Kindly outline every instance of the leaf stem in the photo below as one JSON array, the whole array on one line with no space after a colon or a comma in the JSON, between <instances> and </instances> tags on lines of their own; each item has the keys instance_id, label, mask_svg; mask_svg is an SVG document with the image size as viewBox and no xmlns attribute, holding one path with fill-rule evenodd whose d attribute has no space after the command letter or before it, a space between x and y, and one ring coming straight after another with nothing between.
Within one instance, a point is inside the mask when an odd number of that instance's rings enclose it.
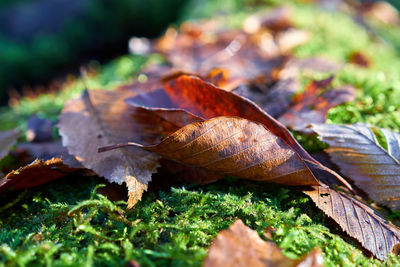
<instances>
[{"instance_id":1,"label":"leaf stem","mask_svg":"<svg viewBox=\"0 0 400 267\"><path fill-rule=\"evenodd\" d=\"M133 146L141 148L144 148L144 146L140 144L132 142L127 142L129 143L123 143L107 146L102 147L98 148L98 153L100 153L112 150L119 148L123 148L129 146Z\"/></svg>"}]
</instances>

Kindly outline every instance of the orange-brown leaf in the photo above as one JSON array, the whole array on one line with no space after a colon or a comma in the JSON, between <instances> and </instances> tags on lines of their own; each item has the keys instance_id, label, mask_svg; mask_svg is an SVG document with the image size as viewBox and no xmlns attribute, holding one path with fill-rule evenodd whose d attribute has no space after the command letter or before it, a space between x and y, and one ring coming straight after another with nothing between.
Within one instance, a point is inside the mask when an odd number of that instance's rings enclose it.
<instances>
[{"instance_id":1,"label":"orange-brown leaf","mask_svg":"<svg viewBox=\"0 0 400 267\"><path fill-rule=\"evenodd\" d=\"M257 232L244 225L244 223L239 219L226 230L221 231L213 241L203 265L205 267L234 266L246 267L250 266L287 267L295 266L310 267L319 267L323 266L323 260L320 249L315 249L301 259L297 260L290 259L284 256L281 250L274 242L262 240L257 233Z\"/></svg>"},{"instance_id":2,"label":"orange-brown leaf","mask_svg":"<svg viewBox=\"0 0 400 267\"><path fill-rule=\"evenodd\" d=\"M287 129L287 128L277 121L251 101L234 93L220 89L209 83L202 81L200 78L183 75L176 79L171 81L162 89L154 91L150 94L139 95L126 101L135 106L139 106L144 109L153 110L160 108L164 111L179 109L184 110L194 116L206 119L213 118L219 116L234 116L263 124L268 131L284 143L304 161L309 168L327 169L318 162L313 159L298 143ZM310 170L311 177L313 175Z\"/></svg>"},{"instance_id":3,"label":"orange-brown leaf","mask_svg":"<svg viewBox=\"0 0 400 267\"><path fill-rule=\"evenodd\" d=\"M232 85L238 79L244 82L254 82L258 84L271 82L271 75L273 70L283 64L286 56L282 56L279 46L285 46L285 51L290 49L294 46L298 45L299 35L294 38L286 38L289 36L293 37L293 30L282 33L275 40L271 34L251 34L238 30L228 30L224 29L215 21L204 21L200 24L188 23L182 24L179 32L171 28L167 30L166 34L155 43L155 50L163 54L172 65L174 67L189 72L194 72L204 77L212 70L216 67L226 70L229 74L229 78L227 82L218 84L222 87L232 89ZM271 45L266 48L266 41Z\"/></svg>"},{"instance_id":4,"label":"orange-brown leaf","mask_svg":"<svg viewBox=\"0 0 400 267\"><path fill-rule=\"evenodd\" d=\"M289 185L315 185L319 184L303 160L287 144L267 130L264 125L236 117L217 117L206 121L192 123L184 127L165 138L162 142L154 146L143 147L147 150L155 152L164 157L189 166L203 169L224 175L232 175L244 179L266 181Z\"/></svg>"},{"instance_id":5,"label":"orange-brown leaf","mask_svg":"<svg viewBox=\"0 0 400 267\"><path fill-rule=\"evenodd\" d=\"M371 60L363 53L357 51L352 53L349 56L349 62L361 67L365 68L369 68L371 64Z\"/></svg>"}]
</instances>

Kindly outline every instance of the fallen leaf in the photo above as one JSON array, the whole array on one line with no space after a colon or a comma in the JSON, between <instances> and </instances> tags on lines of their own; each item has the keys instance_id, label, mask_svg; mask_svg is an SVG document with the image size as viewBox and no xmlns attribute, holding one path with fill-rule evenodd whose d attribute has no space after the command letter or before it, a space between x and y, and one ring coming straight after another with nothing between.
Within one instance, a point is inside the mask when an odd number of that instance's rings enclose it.
<instances>
[{"instance_id":1,"label":"fallen leaf","mask_svg":"<svg viewBox=\"0 0 400 267\"><path fill-rule=\"evenodd\" d=\"M399 229L385 220L374 210L365 204L351 196L339 191L336 191L328 187L322 186L318 186L312 191L304 191L316 204L326 214L337 222L344 231L352 237L358 240L362 246L374 254L378 259L383 260L389 256L392 252L398 254L398 246L400 243L400 238Z\"/></svg>"},{"instance_id":2,"label":"fallen leaf","mask_svg":"<svg viewBox=\"0 0 400 267\"><path fill-rule=\"evenodd\" d=\"M169 29L162 38L154 44L155 50L164 55L174 68L180 69L186 72L198 73L198 76L207 77L209 72L217 67L226 71L229 75L228 81L233 80L233 81L242 80L246 83L264 84L273 82L271 75L274 69L279 67L285 63L286 57L282 55L279 49L280 44L285 52L299 44L299 31L293 29L279 35L275 41L273 36L266 33L249 34L240 30L227 30L215 25L209 26L211 22L202 22L201 24L187 23L182 24L179 34L175 29ZM231 82L228 82L228 89L231 89ZM225 85L220 84L224 89Z\"/></svg>"},{"instance_id":3,"label":"fallen leaf","mask_svg":"<svg viewBox=\"0 0 400 267\"><path fill-rule=\"evenodd\" d=\"M331 73L340 69L340 65L322 58L309 58L305 59L290 59L280 70L276 77L277 81L271 88L265 88L243 85L240 86L233 90L233 92L249 99L253 101L271 116L277 118L287 112L292 104L292 98L301 88L300 83L297 79L299 72L306 70L310 70L318 72L326 72ZM317 94L314 98L318 98Z\"/></svg>"},{"instance_id":4,"label":"fallen leaf","mask_svg":"<svg viewBox=\"0 0 400 267\"><path fill-rule=\"evenodd\" d=\"M244 225L244 223L239 219L226 230L221 231L214 240L211 245L207 256L203 264L204 267L224 266L241 266L245 267L252 266L267 266L271 267L278 266L293 266L312 267L323 266L323 260L320 249L315 249L309 253L309 254L298 260L289 259L283 255L281 250L274 242L262 240L257 233L257 232Z\"/></svg>"},{"instance_id":5,"label":"fallen leaf","mask_svg":"<svg viewBox=\"0 0 400 267\"><path fill-rule=\"evenodd\" d=\"M30 164L26 166L22 167L7 174L4 178L0 179L0 193L2 193L8 189L19 190L36 186L47 183L73 173L77 172L80 169L71 168L64 164L60 158L54 158L46 161L40 160L36 160Z\"/></svg>"},{"instance_id":6,"label":"fallen leaf","mask_svg":"<svg viewBox=\"0 0 400 267\"><path fill-rule=\"evenodd\" d=\"M223 175L230 175L244 179L273 182L286 185L319 185L305 161L282 140L273 134L262 124L236 117L217 117L206 121L192 123L182 128L165 138L159 144L152 146L143 146L132 143L130 145L141 147L149 151L155 152L166 158L188 166L200 168ZM101 151L107 151L106 147Z\"/></svg>"},{"instance_id":7,"label":"fallen leaf","mask_svg":"<svg viewBox=\"0 0 400 267\"><path fill-rule=\"evenodd\" d=\"M163 113L176 112L178 108L182 113L186 112L188 117L196 116L203 119L208 119L220 116L237 117L251 121L261 123L273 138L279 139L279 144L285 145L287 150L293 152L294 158L299 157L304 172L308 168L309 183L316 180L310 168L315 168L324 170L332 173L332 171L323 166L312 158L297 142L286 128L252 102L231 92L220 89L196 77L192 77L183 75L176 79L171 81L162 89L154 91L149 94L144 94L128 99L127 102L134 106L139 106L152 112L158 109ZM299 161L295 161L289 160L287 164L299 164ZM336 174L339 180L351 188L341 177ZM181 158L174 158L164 155L168 158L180 162ZM249 162L244 161L240 166L248 166ZM208 138L204 143L212 148ZM232 152L240 150L240 146L233 148ZM221 159L226 153L221 151ZM201 123L193 124L201 127ZM167 118L174 120L175 116ZM293 166L290 166L287 170L291 170ZM304 179L300 183L304 185ZM187 125L191 122L187 120ZM194 163L190 166L198 165ZM296 183L292 181L293 186ZM190 132L195 134L195 131ZM283 175L283 168L281 174ZM211 169L207 170L216 171ZM140 142L134 142L141 144Z\"/></svg>"},{"instance_id":8,"label":"fallen leaf","mask_svg":"<svg viewBox=\"0 0 400 267\"><path fill-rule=\"evenodd\" d=\"M11 130L9 131L4 131L0 132L0 159L1 159L7 155L11 147L16 144L18 138L20 134L15 130Z\"/></svg>"},{"instance_id":9,"label":"fallen leaf","mask_svg":"<svg viewBox=\"0 0 400 267\"><path fill-rule=\"evenodd\" d=\"M128 148L97 154L97 148L103 146L126 141L139 140L143 142L155 139L152 134L153 128L157 129L158 122L148 116L138 113L137 109L124 103L124 98L136 95L135 91L122 88L118 90L108 91L97 90L87 91L79 99L69 100L59 118L59 129L63 144L67 147L70 154L79 158L85 167L94 171L99 175L105 177L108 181L120 184L126 182L129 194L128 206L132 207L142 196L143 192L147 189L152 173L155 173L158 167L158 155L136 148ZM140 120L148 120L148 125L141 124ZM144 139L140 136L141 131L147 134ZM138 120L133 120L135 115Z\"/></svg>"},{"instance_id":10,"label":"fallen leaf","mask_svg":"<svg viewBox=\"0 0 400 267\"><path fill-rule=\"evenodd\" d=\"M400 134L382 128L383 137L387 144L388 149L384 149L379 143L373 132L369 126L363 124L347 125L335 125L321 124L319 125L312 125L312 130L318 134L320 139L329 144L329 148L325 150L340 168L342 173L354 181L356 185L366 192L372 200L396 210L400 209L400 186L398 185L400 180Z\"/></svg>"},{"instance_id":11,"label":"fallen leaf","mask_svg":"<svg viewBox=\"0 0 400 267\"><path fill-rule=\"evenodd\" d=\"M355 91L353 87L349 86L343 86L339 88L328 89L333 79L333 75L330 78L318 81L311 81L306 87L304 92L294 97L291 104L285 112L278 117L278 120L286 126L294 130L304 130L310 123L325 123L328 111L332 108L341 104L355 100Z\"/></svg>"}]
</instances>

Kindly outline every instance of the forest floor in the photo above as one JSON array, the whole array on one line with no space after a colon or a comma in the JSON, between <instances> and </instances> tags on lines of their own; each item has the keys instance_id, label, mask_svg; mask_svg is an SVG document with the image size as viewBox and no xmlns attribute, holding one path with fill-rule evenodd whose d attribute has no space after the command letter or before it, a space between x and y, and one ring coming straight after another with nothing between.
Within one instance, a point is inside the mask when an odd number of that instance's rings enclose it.
<instances>
[{"instance_id":1,"label":"forest floor","mask_svg":"<svg viewBox=\"0 0 400 267\"><path fill-rule=\"evenodd\" d=\"M143 266L200 266L207 253L209 245L218 233L239 218L247 225L261 234L269 225L276 229L272 238L289 258L297 258L317 247L322 247L324 262L327 266L374 266L400 265L400 260L394 256L389 257L386 262L380 262L369 255L354 241L348 237L302 193L287 187L230 178L205 186L175 183L172 187L149 191L131 211L125 211L126 203L122 201L114 202L97 193L106 181L97 177L79 177L69 176L42 186L20 192L11 192L0 196L0 266L44 265L49 266L122 266L132 258ZM328 11L314 5L288 4L292 11L292 19L297 28L311 32L312 39L294 50L294 56L301 58L319 56L343 64L343 68L335 74L334 85L352 84L356 89L356 100L329 110L328 123L353 123L362 122L400 132L400 27L387 26L376 20L369 21L370 31L355 21L351 14L340 11ZM67 99L78 96L86 88L81 79L77 78L66 82L64 89L56 93L40 95L33 99L25 97L10 107L2 108L0 112L0 128L5 129L13 128L26 129L26 121L33 113L55 121ZM96 74L87 77L86 83L89 88L110 88L134 81L143 67L159 60L160 56L155 54L148 56L125 55L103 66L95 66ZM254 11L250 7L225 16L226 23L232 27L240 25L243 19ZM210 4L191 11L187 17L197 19L218 13L217 7ZM371 63L367 69L349 63L349 54L360 52L366 55ZM327 73L304 71L298 77L303 85L313 79L327 78ZM314 141L297 134L295 135L308 151L315 152L321 149ZM388 210L389 218L396 220L400 218L400 213ZM13 160L8 157L0 162L4 164ZM115 214L120 214L132 223L128 223Z\"/></svg>"}]
</instances>

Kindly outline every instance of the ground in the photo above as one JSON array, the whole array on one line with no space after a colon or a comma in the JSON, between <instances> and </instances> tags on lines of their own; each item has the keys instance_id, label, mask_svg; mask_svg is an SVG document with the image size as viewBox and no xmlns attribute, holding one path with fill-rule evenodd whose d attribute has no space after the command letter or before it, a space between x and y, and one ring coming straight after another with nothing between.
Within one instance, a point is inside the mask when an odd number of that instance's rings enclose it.
<instances>
[{"instance_id":1,"label":"ground","mask_svg":"<svg viewBox=\"0 0 400 267\"><path fill-rule=\"evenodd\" d=\"M104 265L123 266L127 260L134 259L143 266L199 266L206 255L210 243L220 230L225 229L239 217L244 223L262 234L268 226L275 228L272 238L289 258L297 258L318 246L323 250L324 263L328 266L376 265L381 266L400 264L400 260L393 255L385 262L381 262L362 251L359 245L341 232L340 228L315 207L310 199L297 190L281 186L240 180L231 178L206 186L199 186L188 184L175 184L171 187L148 192L133 210L125 211L126 204L122 202L113 202L96 192L105 181L95 177L82 178L67 177L40 187L20 192L13 192L0 196L0 266L46 265L51 266L81 266ZM297 57L322 56L340 63L346 63L351 52L360 51L371 59L372 65L367 70L347 63L335 77L335 85L352 84L357 90L357 98L354 102L331 109L328 118L328 123L350 123L365 122L378 127L400 131L400 110L398 102L400 95L400 29L386 26L376 21L369 22L378 38L370 35L363 26L356 24L349 14L333 11L324 11L317 7L290 3L295 25L312 33L311 40L294 51ZM66 99L80 94L84 87L82 80L76 79L67 84L64 90L56 94L40 96L34 100L25 99L11 108L4 108L0 114L0 127L5 129L16 126L24 130L26 118L35 113L47 118L56 119ZM159 56L142 57L126 55L104 66L94 66L99 75L88 77L87 83L90 88L109 88L134 80L143 65L161 60ZM190 11L188 17L195 18L218 12L218 4L211 2ZM236 10L234 4L228 6L236 12L225 19L233 27L239 24L251 9ZM325 78L326 74L303 71L299 76L303 84L313 78ZM308 138L295 134L309 151L316 151L321 148ZM388 210L391 219L397 219L400 214Z\"/></svg>"}]
</instances>

